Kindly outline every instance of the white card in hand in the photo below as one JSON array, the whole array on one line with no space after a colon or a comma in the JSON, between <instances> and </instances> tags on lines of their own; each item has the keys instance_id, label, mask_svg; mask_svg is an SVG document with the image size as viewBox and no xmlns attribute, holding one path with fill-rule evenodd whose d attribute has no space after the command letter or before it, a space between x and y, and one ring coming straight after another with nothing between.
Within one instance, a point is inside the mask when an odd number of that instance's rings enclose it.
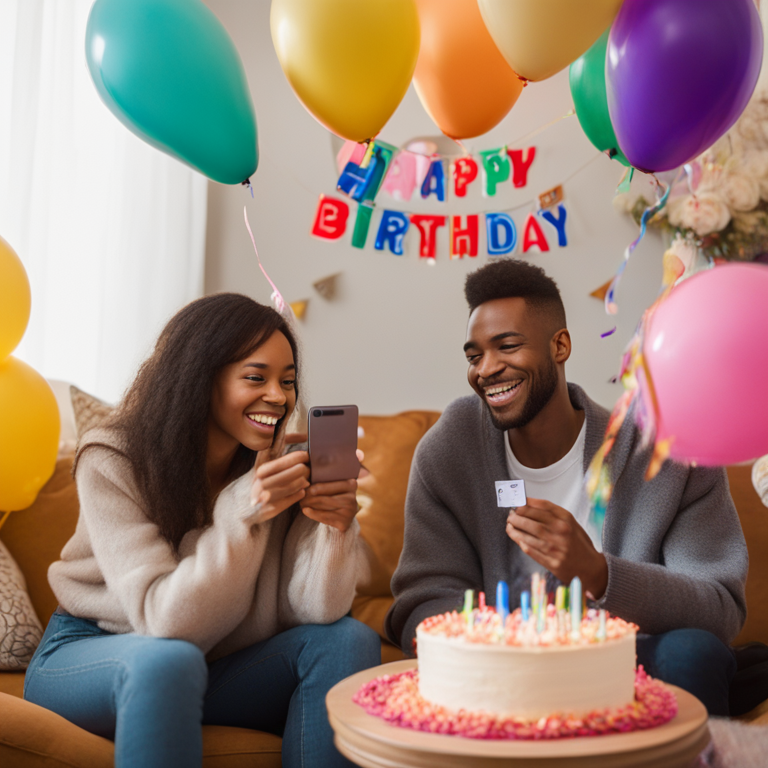
<instances>
[{"instance_id":1,"label":"white card in hand","mask_svg":"<svg viewBox=\"0 0 768 768\"><path fill-rule=\"evenodd\" d=\"M505 508L515 508L525 506L526 502L525 486L523 480L509 480L505 481L495 481L497 500L497 506Z\"/></svg>"}]
</instances>

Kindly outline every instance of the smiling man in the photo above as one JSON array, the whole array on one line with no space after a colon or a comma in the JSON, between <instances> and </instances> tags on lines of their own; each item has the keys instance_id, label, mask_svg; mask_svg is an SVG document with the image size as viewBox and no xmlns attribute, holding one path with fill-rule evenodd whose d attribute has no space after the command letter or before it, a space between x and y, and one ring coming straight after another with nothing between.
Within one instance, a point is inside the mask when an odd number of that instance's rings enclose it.
<instances>
[{"instance_id":1,"label":"smiling man","mask_svg":"<svg viewBox=\"0 0 768 768\"><path fill-rule=\"evenodd\" d=\"M650 456L631 417L626 420L611 451L610 470L614 487L601 536L592 523L583 477L605 434L609 413L566 379L565 366L572 350L559 288L541 269L516 259L500 259L467 276L465 291L470 313L464 349L468 365L468 380L475 394L454 401L418 446L412 466L406 503L404 548L391 585L396 599L385 621L389 638L410 652L417 624L428 616L460 608L465 589L480 590L491 596L500 580L509 582L511 602L518 599L534 571L547 572L548 591L578 575L594 605L639 625L638 660L650 674L687 689L703 701L711 714L728 715L728 686L737 666L728 644L737 635L745 619L746 546L723 469L689 468L668 461L652 482L643 480ZM524 479L528 504L515 510L498 508L495 481Z\"/></svg>"}]
</instances>

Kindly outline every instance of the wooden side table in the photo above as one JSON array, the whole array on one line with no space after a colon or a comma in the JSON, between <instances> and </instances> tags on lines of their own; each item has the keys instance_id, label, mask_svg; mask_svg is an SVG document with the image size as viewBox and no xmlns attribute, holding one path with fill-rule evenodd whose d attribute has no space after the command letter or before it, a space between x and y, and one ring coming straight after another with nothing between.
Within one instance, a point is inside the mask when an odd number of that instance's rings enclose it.
<instances>
[{"instance_id":1,"label":"wooden side table","mask_svg":"<svg viewBox=\"0 0 768 768\"><path fill-rule=\"evenodd\" d=\"M352 676L334 686L327 695L326 702L337 748L350 760L365 768L552 768L637 768L643 766L655 768L688 768L710 741L706 709L695 697L674 686L669 686L677 696L679 712L672 721L657 728L624 734L546 741L476 740L462 737L430 734L392 725L367 713L351 699L363 684L382 675L399 673L415 667L415 660L405 660L369 669Z\"/></svg>"}]
</instances>

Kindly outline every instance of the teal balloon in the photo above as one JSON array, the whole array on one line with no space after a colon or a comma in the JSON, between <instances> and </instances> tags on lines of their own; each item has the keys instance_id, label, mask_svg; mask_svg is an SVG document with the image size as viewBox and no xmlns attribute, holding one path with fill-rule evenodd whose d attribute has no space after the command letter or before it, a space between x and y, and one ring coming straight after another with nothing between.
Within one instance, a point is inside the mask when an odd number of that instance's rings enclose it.
<instances>
[{"instance_id":1,"label":"teal balloon","mask_svg":"<svg viewBox=\"0 0 768 768\"><path fill-rule=\"evenodd\" d=\"M608 109L605 70L606 53L610 27L582 56L571 64L569 72L570 87L577 117L584 132L596 148L603 152L608 152L611 157L627 167L631 165L620 148L613 128Z\"/></svg>"},{"instance_id":2,"label":"teal balloon","mask_svg":"<svg viewBox=\"0 0 768 768\"><path fill-rule=\"evenodd\" d=\"M199 0L96 0L90 12L86 33L86 57L91 76L101 98L113 114L127 127L146 142L217 181L226 184L243 183L256 171L258 164L257 127L251 96L242 62L231 38L213 13Z\"/></svg>"}]
</instances>

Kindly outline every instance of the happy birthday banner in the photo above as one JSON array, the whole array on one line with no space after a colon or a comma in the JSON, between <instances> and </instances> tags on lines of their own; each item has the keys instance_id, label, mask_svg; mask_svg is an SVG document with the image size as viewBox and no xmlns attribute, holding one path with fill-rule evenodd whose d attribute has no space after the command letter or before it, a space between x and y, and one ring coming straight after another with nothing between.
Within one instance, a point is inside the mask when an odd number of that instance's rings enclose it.
<instances>
[{"instance_id":1,"label":"happy birthday banner","mask_svg":"<svg viewBox=\"0 0 768 768\"><path fill-rule=\"evenodd\" d=\"M500 186L509 182L517 189L527 186L529 169L536 156L536 147L524 149L495 148L477 153L477 159L469 154L449 159L436 153L426 155L397 148L384 142L374 141L367 146L348 142L338 155L342 170L335 188L357 204L354 222L350 222L350 202L321 193L311 233L322 240L338 240L352 227L351 246L362 249L367 243L378 193L383 190L396 200L410 201L417 188L421 199L446 202L449 183L454 197L465 198L468 189L481 175L484 197L495 197ZM463 215L449 215L414 213L382 208L374 240L375 250L388 250L399 256L404 255L403 240L411 227L419 232L419 254L421 258L436 259L437 232L442 227L448 226L450 258L476 257L479 251L480 217L484 217L485 243L488 256L496 257L512 253L521 241L522 254L534 249L544 253L551 249L550 239L562 248L568 245L566 230L567 215L561 185L538 196L538 209L528 214L522 228L522 240L518 236L518 227L509 213L502 211ZM527 202L508 210L525 207ZM550 237L544 231L550 227Z\"/></svg>"}]
</instances>

